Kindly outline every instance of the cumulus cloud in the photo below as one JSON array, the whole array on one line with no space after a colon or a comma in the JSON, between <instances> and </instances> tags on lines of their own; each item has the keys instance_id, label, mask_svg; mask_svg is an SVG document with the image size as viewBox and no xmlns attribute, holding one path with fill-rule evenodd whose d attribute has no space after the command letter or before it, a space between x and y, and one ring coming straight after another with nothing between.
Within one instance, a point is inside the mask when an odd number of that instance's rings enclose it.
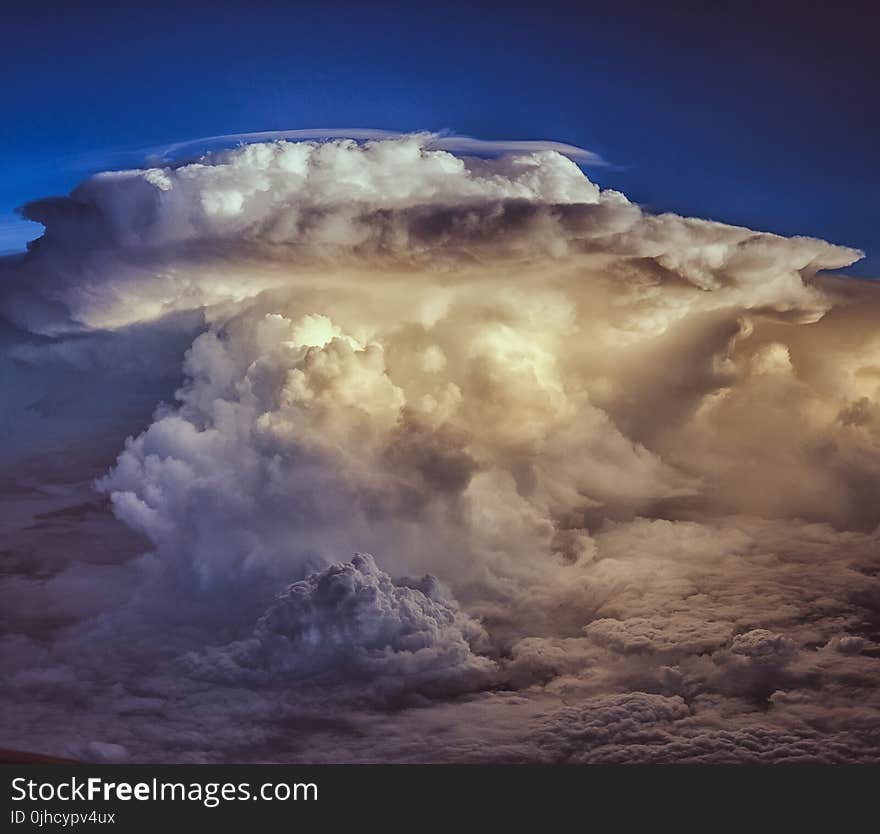
<instances>
[{"instance_id":1,"label":"cumulus cloud","mask_svg":"<svg viewBox=\"0 0 880 834\"><path fill-rule=\"evenodd\" d=\"M34 273L15 299L20 308L35 286L44 285L43 304L62 302L77 321L104 327L150 318L172 309L188 309L247 297L271 287L291 287L290 266L296 263L299 279L327 281L328 260L337 274L343 261L353 279L369 265L398 274L407 265L423 271L491 261L540 262L537 274L546 277L547 259L601 269L610 278L609 256L623 273L617 280L639 284L644 294L664 278L715 291L710 307L736 300L750 307L766 306L813 316L826 307L819 293L804 284L800 275L850 264L860 253L806 237L787 239L720 224L668 215L648 216L618 192L598 189L569 158L552 149L523 149L494 158L461 157L433 147L430 134L360 142L349 140L256 143L214 153L197 162L99 174L82 183L67 197L34 201L23 208L23 215L46 225L26 270ZM685 299L674 289L661 306L680 307ZM76 264L80 276L73 286L60 274ZM517 282L535 283L537 275L520 269ZM369 275L371 286L382 276Z\"/></svg>"},{"instance_id":2,"label":"cumulus cloud","mask_svg":"<svg viewBox=\"0 0 880 834\"><path fill-rule=\"evenodd\" d=\"M856 249L668 214L654 215L592 182L561 147L512 144L490 148L430 135L372 136L354 138L274 137L193 160L96 175L65 197L35 201L24 211L47 228L24 260L2 264L3 364L15 395L1 415L23 442L78 446L83 460L68 460L65 478L19 455L14 494L43 508L47 483L98 481L88 534L66 497L59 500L65 541L83 540L74 564L32 556L0 588L5 599L47 599L59 621L13 615L0 649L18 671L3 686L15 725L62 753L184 761L230 759L605 761L864 761L878 753L878 522L880 344L874 326L880 300L873 285L821 274L857 260ZM41 513L32 526L14 527L16 547L33 549L62 523ZM70 738L58 710L65 697L94 705ZM92 553L99 532L118 544L100 570ZM339 706L333 722L321 708L329 697ZM124 673L107 681L107 657ZM300 748L288 741L285 727L297 727ZM142 538L123 540L118 521ZM101 737L98 710L112 717ZM25 397L38 382L46 397Z\"/></svg>"},{"instance_id":3,"label":"cumulus cloud","mask_svg":"<svg viewBox=\"0 0 880 834\"><path fill-rule=\"evenodd\" d=\"M200 678L292 685L306 681L350 685L359 681L386 697L408 692L443 695L488 685L496 664L475 652L488 648L488 637L480 624L462 612L447 590L432 576L394 581L366 554L358 554L349 562L335 565L291 585L260 618L250 639L185 658L190 673ZM355 694L361 699L367 693L360 687Z\"/></svg>"}]
</instances>

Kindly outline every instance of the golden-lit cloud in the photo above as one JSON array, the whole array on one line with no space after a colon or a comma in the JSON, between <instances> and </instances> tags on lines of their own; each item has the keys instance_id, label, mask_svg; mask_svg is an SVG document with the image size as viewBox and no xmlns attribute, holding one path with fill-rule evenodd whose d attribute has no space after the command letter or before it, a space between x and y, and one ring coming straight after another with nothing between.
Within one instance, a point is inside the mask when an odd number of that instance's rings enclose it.
<instances>
[{"instance_id":1,"label":"golden-lit cloud","mask_svg":"<svg viewBox=\"0 0 880 834\"><path fill-rule=\"evenodd\" d=\"M137 666L147 656L175 670L138 686L158 700L197 703L206 681L249 689L266 710L279 689L299 692L298 710L316 709L315 687L341 702L433 703L431 716L473 722L473 732L502 732L505 692L520 692L523 731L505 730L513 757L543 760L616 760L653 727L647 758L707 758L726 749L721 733L739 733L757 757L785 759L800 741L807 757L823 757L811 715L821 715L831 737L864 759L879 677L872 623L878 612L875 493L880 483L880 344L872 326L879 302L872 284L820 274L852 263L860 252L809 238L786 238L704 220L649 214L617 192L599 189L569 158L550 148L509 148L498 158L465 157L425 136L251 144L181 165L97 175L66 198L33 202L25 211L48 231L6 284L4 315L36 336L14 348L16 361L36 370L68 365L107 376L106 342L130 359L132 380L158 373L150 364L170 328L190 341L185 353L161 359L181 380L176 396L136 430L98 485L118 518L150 542L132 599L99 623L82 622L74 646L96 629L150 635L119 649ZM162 759L161 745L128 726L126 746ZM234 744L207 715L216 756ZM190 636L167 643L162 633L169 616ZM335 738L339 759L363 755ZM385 755L406 759L391 734ZM71 672L87 691L92 671ZM56 657L37 661L37 668L57 669ZM457 708L463 690L482 694ZM424 758L456 758L440 747ZM856 689L862 710L845 705ZM38 686L35 670L20 686Z\"/></svg>"}]
</instances>

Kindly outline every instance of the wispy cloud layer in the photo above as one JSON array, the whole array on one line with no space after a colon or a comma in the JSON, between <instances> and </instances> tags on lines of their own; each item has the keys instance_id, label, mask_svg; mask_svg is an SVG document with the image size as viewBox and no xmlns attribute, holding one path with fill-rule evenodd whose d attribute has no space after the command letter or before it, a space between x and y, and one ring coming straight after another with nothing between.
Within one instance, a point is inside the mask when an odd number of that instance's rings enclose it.
<instances>
[{"instance_id":1,"label":"wispy cloud layer","mask_svg":"<svg viewBox=\"0 0 880 834\"><path fill-rule=\"evenodd\" d=\"M204 152L207 146L279 141L299 142L313 140L350 139L360 141L371 141L401 138L408 135L400 132L363 128L328 128L324 129L306 129L282 130L229 134L199 138L150 149L147 155L161 159L174 159L191 151ZM554 151L585 165L601 166L607 163L597 154L584 148L561 142L541 140L485 140L449 132L435 133L426 132L420 136L425 148L479 156L490 156L508 153L529 153L546 150Z\"/></svg>"}]
</instances>

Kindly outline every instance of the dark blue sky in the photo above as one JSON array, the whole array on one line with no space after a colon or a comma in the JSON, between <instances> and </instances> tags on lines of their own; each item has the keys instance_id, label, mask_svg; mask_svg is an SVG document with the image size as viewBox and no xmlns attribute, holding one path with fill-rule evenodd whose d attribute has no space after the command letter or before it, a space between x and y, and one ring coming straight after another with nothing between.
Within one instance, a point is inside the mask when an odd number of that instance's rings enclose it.
<instances>
[{"instance_id":1,"label":"dark blue sky","mask_svg":"<svg viewBox=\"0 0 880 834\"><path fill-rule=\"evenodd\" d=\"M648 207L723 220L787 234L807 233L867 250L869 258L854 272L880 276L880 226L875 205L880 184L877 28L868 5L838 2L814 13L807 3L728 4L721 11L705 3L484 3L251 2L181 3L46 3L4 12L0 43L3 78L0 100L0 251L21 244L31 229L13 216L13 208L32 198L66 191L90 172L132 159L130 151L205 135L290 128L373 127L398 130L445 129L489 139L554 139L594 149L614 165L588 172L600 185L616 187Z\"/></svg>"}]
</instances>

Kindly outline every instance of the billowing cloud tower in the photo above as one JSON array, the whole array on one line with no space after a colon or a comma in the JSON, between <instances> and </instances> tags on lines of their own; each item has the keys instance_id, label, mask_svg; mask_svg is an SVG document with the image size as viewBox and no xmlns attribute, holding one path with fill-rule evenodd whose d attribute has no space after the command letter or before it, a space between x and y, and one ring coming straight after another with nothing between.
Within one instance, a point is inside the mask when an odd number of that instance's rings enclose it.
<instances>
[{"instance_id":1,"label":"billowing cloud tower","mask_svg":"<svg viewBox=\"0 0 880 834\"><path fill-rule=\"evenodd\" d=\"M496 748L504 760L860 760L877 756L877 488L880 483L880 339L871 323L879 308L874 285L820 274L855 262L860 252L809 238L786 238L705 220L647 213L618 192L601 189L558 150L524 149L487 159L438 150L429 134L367 140L273 141L210 154L194 162L96 175L63 198L36 201L23 210L47 229L25 259L5 266L0 303L16 337L6 352L21 374L75 374L106 381L77 420L47 413L37 425L91 448L95 436L119 430L120 403L149 402L152 418L127 424L131 436L110 468L98 450L82 468L120 521L143 537L139 556L114 559L107 604L96 602L37 650L36 632L5 637L1 647L21 669L7 687L13 699L63 676L71 692L117 717L100 735L86 719L68 750L113 742L140 758L207 761L227 758L483 760ZM63 733L51 690L38 710L46 736ZM121 678L110 684L89 645L116 656ZM279 740L292 721L313 741L295 749ZM338 726L321 723L323 703L346 717ZM60 594L74 582L67 564L54 580ZM143 716L161 714L161 734Z\"/></svg>"}]
</instances>

